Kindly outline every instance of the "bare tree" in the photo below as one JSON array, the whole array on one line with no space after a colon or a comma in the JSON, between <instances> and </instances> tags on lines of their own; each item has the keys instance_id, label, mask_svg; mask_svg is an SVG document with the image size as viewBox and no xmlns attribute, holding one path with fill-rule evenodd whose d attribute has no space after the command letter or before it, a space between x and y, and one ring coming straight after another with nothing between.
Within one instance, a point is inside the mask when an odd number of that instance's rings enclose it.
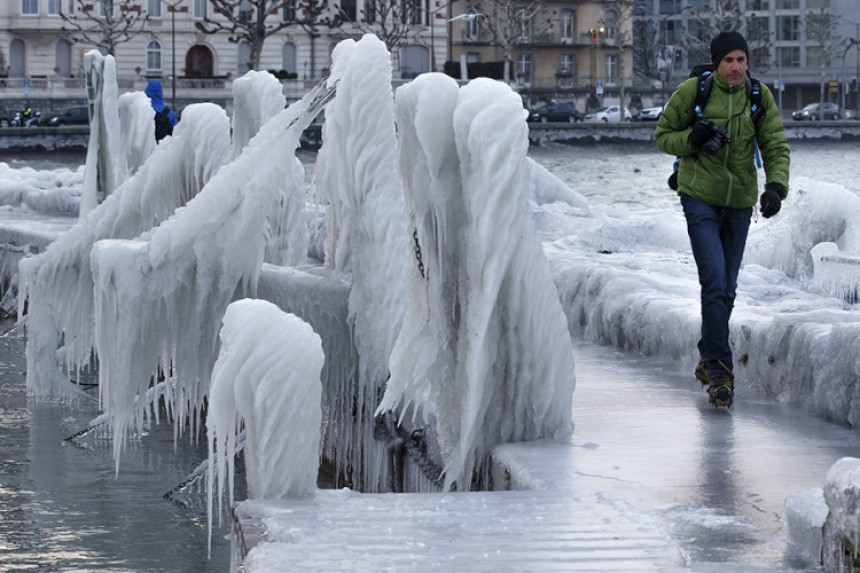
<instances>
[{"instance_id":1,"label":"bare tree","mask_svg":"<svg viewBox=\"0 0 860 573\"><path fill-rule=\"evenodd\" d=\"M340 25L340 18L336 15L329 16L331 11L328 0L208 0L213 10L221 18L207 17L196 23L196 29L205 34L227 33L229 41L234 43L247 42L250 47L249 69L259 69L261 53L265 42L268 37L290 26L300 26L313 38L320 36L318 26L336 27Z\"/></svg>"},{"instance_id":2,"label":"bare tree","mask_svg":"<svg viewBox=\"0 0 860 573\"><path fill-rule=\"evenodd\" d=\"M91 45L110 55L115 55L116 46L130 40L142 31L149 16L141 9L140 1L134 0L96 0L93 7L93 0L76 0L76 11L70 15L63 12L59 15L69 27L63 26L63 30L71 33L72 41Z\"/></svg>"},{"instance_id":3,"label":"bare tree","mask_svg":"<svg viewBox=\"0 0 860 573\"><path fill-rule=\"evenodd\" d=\"M747 40L750 51L750 63L760 72L767 71L771 65L770 50L772 44L767 25L766 14L759 18L755 12L741 10L739 3L735 0L712 0L700 11L690 12L690 22L682 44L683 48L687 50L691 65L710 62L710 41L721 32L730 30L740 32Z\"/></svg>"},{"instance_id":4,"label":"bare tree","mask_svg":"<svg viewBox=\"0 0 860 573\"><path fill-rule=\"evenodd\" d=\"M510 81L510 71L513 61L512 54L516 47L534 42L549 34L553 27L553 14L548 14L543 11L542 0L484 0L471 4L470 18L480 19L480 25L488 30L490 37L490 44L501 49L504 56L504 67L503 78L506 83Z\"/></svg>"},{"instance_id":5,"label":"bare tree","mask_svg":"<svg viewBox=\"0 0 860 573\"><path fill-rule=\"evenodd\" d=\"M417 38L420 33L427 29L420 0L377 0L365 2L365 7L358 16L350 11L354 5L342 2L339 8L340 15L344 22L360 34L369 33L375 34L384 43L389 51L394 53L398 47L405 45L410 37Z\"/></svg>"},{"instance_id":6,"label":"bare tree","mask_svg":"<svg viewBox=\"0 0 860 573\"><path fill-rule=\"evenodd\" d=\"M824 107L827 79L827 70L831 63L834 55L841 45L845 43L834 33L838 18L825 7L818 10L809 10L805 16L804 22L807 39L816 42L819 53L819 66L820 70L819 89L819 108L818 119L824 119ZM807 52L809 58L809 48Z\"/></svg>"},{"instance_id":7,"label":"bare tree","mask_svg":"<svg viewBox=\"0 0 860 573\"><path fill-rule=\"evenodd\" d=\"M621 121L625 120L624 114L626 99L626 91L624 71L624 56L627 50L632 49L633 42L632 25L634 0L616 0L611 9L605 11L603 18L598 21L604 30L604 36L602 40L603 46L608 48L617 54L617 70L619 94L619 105L621 109Z\"/></svg>"}]
</instances>

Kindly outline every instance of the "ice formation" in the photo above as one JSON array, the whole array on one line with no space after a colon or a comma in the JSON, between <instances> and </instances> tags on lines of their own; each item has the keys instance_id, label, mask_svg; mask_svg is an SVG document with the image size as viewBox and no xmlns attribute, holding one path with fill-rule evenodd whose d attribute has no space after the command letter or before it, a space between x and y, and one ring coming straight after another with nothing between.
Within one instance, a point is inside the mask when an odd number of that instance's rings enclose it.
<instances>
[{"instance_id":1,"label":"ice formation","mask_svg":"<svg viewBox=\"0 0 860 573\"><path fill-rule=\"evenodd\" d=\"M358 358L357 380L342 379L336 392L342 400L354 400L355 416L352 426L337 429L348 434L338 437L337 455L352 461L352 468L370 472L368 476L354 476L369 491L385 489L385 446L373 439L373 414L388 375L388 360L405 308L405 278L409 258L402 188L397 168L397 144L394 121L390 55L381 41L373 35L366 35L360 41L344 40L335 47L329 85L337 83L337 96L326 109L326 120L323 126L323 145L317 159L314 183L317 194L326 204L326 229L325 266L350 276L351 284L348 303L349 320Z\"/></svg>"},{"instance_id":2,"label":"ice formation","mask_svg":"<svg viewBox=\"0 0 860 573\"><path fill-rule=\"evenodd\" d=\"M87 151L87 170L81 194L80 214L85 215L114 191L121 181L121 176L117 171L117 154L120 147L118 99L118 91L116 77L116 63L113 55L104 56L97 50L91 50L84 55L84 67L87 79L88 99L90 107L90 136Z\"/></svg>"},{"instance_id":3,"label":"ice formation","mask_svg":"<svg viewBox=\"0 0 860 573\"><path fill-rule=\"evenodd\" d=\"M112 195L81 217L73 227L55 241L41 255L20 261L19 316L25 316L25 302L27 306L28 333L27 346L27 391L37 395L65 395L68 391L68 378L57 369L59 363L64 363L68 373L88 366L95 346L92 272L90 265L90 252L97 241L105 239L131 239L151 229L196 195L230 156L229 123L224 110L213 104L189 105L171 138L164 140L146 163ZM58 356L60 345L64 349Z\"/></svg>"},{"instance_id":4,"label":"ice formation","mask_svg":"<svg viewBox=\"0 0 860 573\"><path fill-rule=\"evenodd\" d=\"M200 409L207 394L211 370L217 356L218 325L229 302L254 291L265 251L267 232L266 219L280 205L300 211L304 210L304 172L294 153L302 131L314 116L305 110L318 93L312 91L301 101L280 112L250 141L240 156L217 171L196 197L158 226L132 241L107 240L96 243L91 256L95 296L96 344L100 361L99 384L101 403L110 415L117 464L131 416L134 396L144 394L154 377L173 376L176 386L172 408L179 433L187 421L194 435L199 428ZM306 249L307 240L289 241L288 249ZM288 231L298 237L307 234L307 228L301 225ZM304 257L304 252L286 256Z\"/></svg>"},{"instance_id":5,"label":"ice formation","mask_svg":"<svg viewBox=\"0 0 860 573\"><path fill-rule=\"evenodd\" d=\"M117 168L120 174L134 175L146 161L155 149L156 145L154 130L154 110L146 94L138 91L121 94L118 100L119 123L121 136L122 150L118 160L123 164Z\"/></svg>"},{"instance_id":6,"label":"ice formation","mask_svg":"<svg viewBox=\"0 0 860 573\"><path fill-rule=\"evenodd\" d=\"M558 437L570 431L571 396L574 388L573 353L563 312L546 258L530 220L528 198L530 168L525 157L529 142L520 98L505 85L491 80L476 79L461 90L447 75L427 74L400 89L397 95L400 162L413 224L416 259L410 272L409 311L391 358L391 377L380 411L397 409L434 420L444 466L445 488L468 489L473 472L493 446L503 442Z\"/></svg>"},{"instance_id":7,"label":"ice formation","mask_svg":"<svg viewBox=\"0 0 860 573\"><path fill-rule=\"evenodd\" d=\"M316 488L320 450L321 406L321 389L320 374L324 360L320 338L309 325L293 315L285 313L272 303L260 300L243 299L228 305L222 321L219 356L213 368L207 412L209 455L208 505L211 531L213 489L218 491L218 514L222 516L224 488L228 490L230 508L233 504L233 484L236 437L243 430L245 434L244 458L249 499L272 499L312 495Z\"/></svg>"},{"instance_id":8,"label":"ice formation","mask_svg":"<svg viewBox=\"0 0 860 573\"><path fill-rule=\"evenodd\" d=\"M234 100L232 126L233 148L233 156L238 157L251 139L256 135L265 123L283 110L286 106L286 99L283 94L283 85L271 74L264 71L251 70L233 82L233 94Z\"/></svg>"},{"instance_id":9,"label":"ice formation","mask_svg":"<svg viewBox=\"0 0 860 573\"><path fill-rule=\"evenodd\" d=\"M825 500L830 511L825 528L824 566L826 571L844 571L846 566L846 556L842 550L843 546L852 552L849 559L856 560L860 554L860 458L841 458L827 471L823 490Z\"/></svg>"}]
</instances>

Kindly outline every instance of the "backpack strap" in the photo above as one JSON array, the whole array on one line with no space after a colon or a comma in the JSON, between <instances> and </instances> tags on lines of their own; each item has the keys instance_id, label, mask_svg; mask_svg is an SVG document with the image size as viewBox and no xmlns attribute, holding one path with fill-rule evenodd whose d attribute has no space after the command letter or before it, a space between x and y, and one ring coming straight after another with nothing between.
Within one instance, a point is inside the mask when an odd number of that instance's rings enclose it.
<instances>
[{"instance_id":1,"label":"backpack strap","mask_svg":"<svg viewBox=\"0 0 860 573\"><path fill-rule=\"evenodd\" d=\"M702 117L704 108L707 103L711 89L713 80L713 76L712 72L708 71L699 76L697 84L697 88L695 96L693 111L696 118Z\"/></svg>"},{"instance_id":2,"label":"backpack strap","mask_svg":"<svg viewBox=\"0 0 860 573\"><path fill-rule=\"evenodd\" d=\"M761 84L759 80L754 78L749 78L747 83L749 87L748 98L750 102L751 119L756 123L765 117L765 112L762 106L761 89Z\"/></svg>"}]
</instances>

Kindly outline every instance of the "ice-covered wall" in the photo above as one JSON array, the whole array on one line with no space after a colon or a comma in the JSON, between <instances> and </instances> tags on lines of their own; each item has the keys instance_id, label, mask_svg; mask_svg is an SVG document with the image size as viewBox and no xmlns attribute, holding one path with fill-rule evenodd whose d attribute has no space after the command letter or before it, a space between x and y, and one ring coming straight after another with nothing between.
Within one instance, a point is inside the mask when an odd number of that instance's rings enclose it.
<instances>
[{"instance_id":1,"label":"ice-covered wall","mask_svg":"<svg viewBox=\"0 0 860 573\"><path fill-rule=\"evenodd\" d=\"M406 305L405 278L409 257L402 189L397 168L397 146L394 119L390 56L384 44L375 36L365 35L360 41L346 40L338 44L332 55L333 63L329 84L337 83L337 96L326 109L326 120L323 126L323 144L316 162L314 183L317 194L326 204L326 266L350 275L349 315L359 362L358 380L344 380L340 395L355 400L356 417L353 442L340 441L347 459L361 460L355 467L372 473L360 479L365 491L377 491L386 487L382 480L386 474L383 443L373 440L373 413L388 375L388 360Z\"/></svg>"},{"instance_id":2,"label":"ice-covered wall","mask_svg":"<svg viewBox=\"0 0 860 573\"><path fill-rule=\"evenodd\" d=\"M229 122L223 108L208 103L189 106L171 138L163 142L144 165L113 194L80 218L74 226L55 241L41 255L20 261L19 317L27 316L27 385L30 392L37 395L66 395L68 377L57 369L62 364L69 373L89 365L95 344L92 271L90 265L90 251L97 241L110 238L129 239L151 229L196 195L230 156Z\"/></svg>"},{"instance_id":3,"label":"ice-covered wall","mask_svg":"<svg viewBox=\"0 0 860 573\"><path fill-rule=\"evenodd\" d=\"M391 359L391 377L380 411L401 409L402 416L415 415L434 422L444 466L445 488L468 489L474 469L482 467L492 446L505 442L558 437L570 431L571 398L575 383L573 353L564 315L541 244L532 225L528 203L532 168L527 161L528 132L520 98L503 83L478 78L460 90L452 79L440 74L427 74L398 90L397 103L400 162L414 234L415 256L409 278L409 310Z\"/></svg>"},{"instance_id":4,"label":"ice-covered wall","mask_svg":"<svg viewBox=\"0 0 860 573\"><path fill-rule=\"evenodd\" d=\"M239 157L219 170L196 197L158 226L133 241L100 241L94 247L91 259L95 289L96 344L100 362L99 383L101 403L110 416L117 464L132 413L135 396L144 394L154 378L171 375L176 386L172 408L179 433L188 421L193 432L199 431L200 409L208 392L211 370L216 358L219 323L229 302L254 291L265 251L268 215L280 206L303 211L305 202L304 172L295 155L301 133L315 114L306 112L308 104L318 93L313 91L266 123ZM305 226L291 232L308 233ZM138 415L145 405L137 405Z\"/></svg>"},{"instance_id":5,"label":"ice-covered wall","mask_svg":"<svg viewBox=\"0 0 860 573\"><path fill-rule=\"evenodd\" d=\"M860 556L860 459L846 457L840 459L829 468L825 477L823 489L815 488L790 495L785 501L787 537L796 549L816 563L822 564L825 572L839 572L852 570Z\"/></svg>"}]
</instances>

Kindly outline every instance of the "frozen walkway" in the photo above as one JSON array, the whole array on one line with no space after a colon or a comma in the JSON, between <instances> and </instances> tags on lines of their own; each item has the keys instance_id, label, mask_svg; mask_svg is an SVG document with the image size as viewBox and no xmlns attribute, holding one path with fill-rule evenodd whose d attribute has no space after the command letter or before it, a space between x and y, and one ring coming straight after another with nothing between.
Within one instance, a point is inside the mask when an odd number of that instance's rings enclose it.
<instances>
[{"instance_id":1,"label":"frozen walkway","mask_svg":"<svg viewBox=\"0 0 860 573\"><path fill-rule=\"evenodd\" d=\"M262 525L266 530L244 564L247 572L284 570L379 571L675 571L760 571L814 570L815 565L794 553L786 541L783 506L786 496L803 489L821 487L826 471L839 457L860 455L856 432L752 394L740 383L736 404L730 411L713 409L693 376L663 359L647 358L610 348L580 342L577 347L577 387L574 397L575 432L569 441L511 444L497 449L496 456L515 484L528 490L458 494L399 494L367 495L346 491L322 491L312 500L271 503L244 502L237 509L244 525Z\"/></svg>"}]
</instances>

